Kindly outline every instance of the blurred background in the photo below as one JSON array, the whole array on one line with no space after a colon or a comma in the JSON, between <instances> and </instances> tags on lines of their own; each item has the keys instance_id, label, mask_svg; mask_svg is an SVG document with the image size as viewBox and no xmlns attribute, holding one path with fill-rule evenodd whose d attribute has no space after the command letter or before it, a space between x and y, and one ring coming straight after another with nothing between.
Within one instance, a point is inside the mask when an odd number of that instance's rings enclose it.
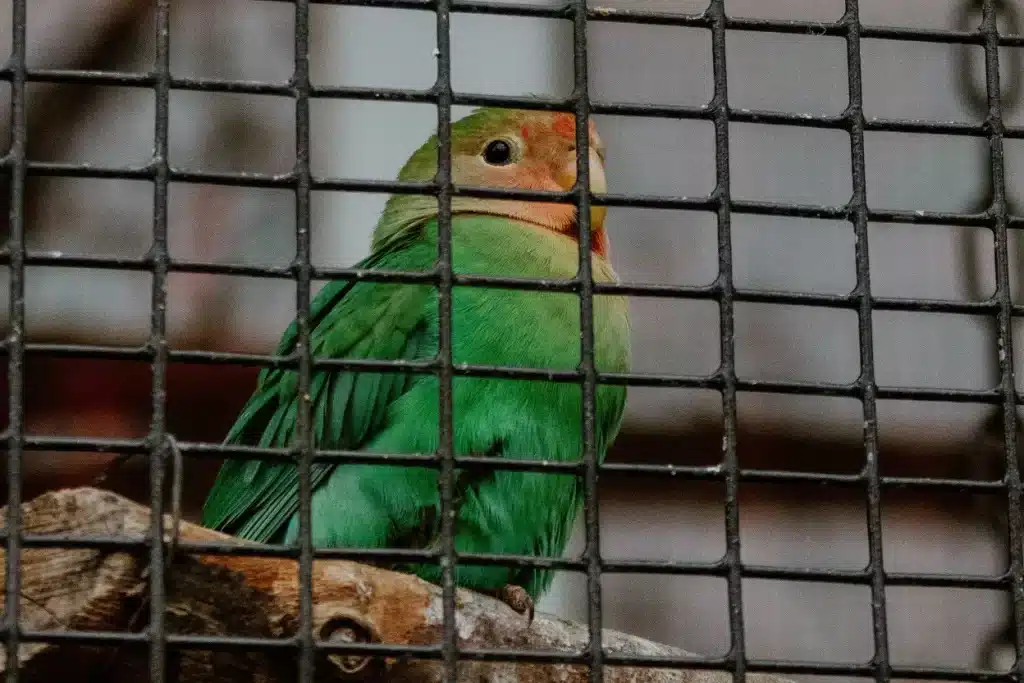
<instances>
[{"instance_id":1,"label":"blurred background","mask_svg":"<svg viewBox=\"0 0 1024 683\"><path fill-rule=\"evenodd\" d=\"M857 569L868 564L865 495L860 489L744 483L740 489L742 557L749 564ZM725 553L722 484L606 476L601 480L602 548L606 557L712 561ZM748 657L865 662L873 653L869 587L747 579L743 586ZM144 88L32 83L28 86L29 156L32 160L138 166L148 162L153 149L154 93ZM313 84L428 88L436 77L434 18L430 12L322 5L312 8ZM996 574L1007 565L999 510L1004 498L889 489L883 495L885 568L889 571ZM177 91L170 100L170 162L180 169L289 172L295 161L294 104L289 98ZM31 434L138 438L148 433L151 371L144 362L29 357L26 368L27 429ZM176 183L169 190L171 258L257 265L287 265L295 253L292 191ZM281 2L175 0L172 17L171 64L173 75L286 82L292 72L293 6ZM26 239L30 250L138 258L151 246L153 191L149 182L29 176ZM703 105L712 95L710 34L707 30L594 22L589 31L591 95L597 101ZM741 393L739 455L743 467L855 474L864 466L861 405L852 399ZM452 17L453 85L457 91L511 95L567 95L571 89L571 25L567 21L459 14ZM27 276L27 329L29 341L134 346L148 338L151 277L146 273L30 266ZM845 42L840 38L735 31L727 39L730 102L734 107L835 115L848 105ZM867 133L868 200L873 209L979 211L988 201L986 140L962 136ZM733 197L840 206L851 198L850 141L843 131L733 123L730 131ZM986 230L935 225L870 224L871 287L877 296L979 301L994 292L993 239ZM741 303L736 305L737 373L744 378L850 382L860 373L855 311ZM981 48L866 39L862 48L866 116L980 123L985 113L966 93L983 85ZM170 276L168 322L172 348L269 353L295 312L292 281L176 273ZM147 72L154 60L153 3L141 0L34 0L29 4L28 67ZM989 388L997 385L993 328L983 317L877 311L873 318L878 383L890 386ZM882 474L990 478L1001 477L1000 426L990 406L879 401ZM737 287L844 294L855 285L854 230L845 222L735 215L732 224ZM996 665L994 642L1006 618L1007 597L994 591L891 587L886 592L892 662L933 666ZM390 179L436 124L432 106L314 99L312 105L313 172L320 176ZM712 655L728 649L727 585L719 578L607 575L604 584L605 625ZM702 197L715 186L712 123L598 116L608 152L611 191ZM712 213L612 208L608 220L616 269L627 281L705 285L717 276L716 224ZM617 462L712 464L721 460L721 404L715 392L632 388L622 434L608 459ZM636 371L709 374L720 362L716 303L636 297L631 301ZM220 442L254 385L256 367L172 364L168 376L168 429L181 440ZM350 266L368 252L370 232L386 197L363 193L315 192L313 250L316 265ZM860 0L863 23L953 30L967 0ZM26 495L91 481L111 456L37 451L26 453ZM729 15L830 22L842 16L843 0L728 0ZM585 577L564 573L541 608L574 618L585 616ZM217 463L188 462L188 516L195 519ZM695 13L704 9L704 0L600 0L604 6ZM108 485L141 500L147 496L142 458L118 471ZM1015 207L1021 199L1024 141L1006 141L1008 189ZM10 0L0 0L0 52L10 49ZM1022 124L1019 88L1003 102L1008 123ZM1019 65L1020 50L1003 49L1004 83ZM1016 298L1019 242L1014 234L1011 268Z\"/></svg>"}]
</instances>

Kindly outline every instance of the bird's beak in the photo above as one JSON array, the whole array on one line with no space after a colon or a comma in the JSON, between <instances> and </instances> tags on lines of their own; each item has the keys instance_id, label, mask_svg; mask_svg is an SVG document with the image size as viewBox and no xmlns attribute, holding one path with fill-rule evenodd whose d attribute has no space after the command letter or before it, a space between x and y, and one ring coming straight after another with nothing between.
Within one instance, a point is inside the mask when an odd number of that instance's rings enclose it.
<instances>
[{"instance_id":1,"label":"bird's beak","mask_svg":"<svg viewBox=\"0 0 1024 683\"><path fill-rule=\"evenodd\" d=\"M589 152L589 160L590 188L592 193L600 194L607 192L607 182L603 164L594 147L590 145ZM558 171L555 176L555 183L564 191L572 190L576 182L576 162L575 155L572 155L568 161ZM591 230L602 229L607 211L606 206L591 206Z\"/></svg>"}]
</instances>

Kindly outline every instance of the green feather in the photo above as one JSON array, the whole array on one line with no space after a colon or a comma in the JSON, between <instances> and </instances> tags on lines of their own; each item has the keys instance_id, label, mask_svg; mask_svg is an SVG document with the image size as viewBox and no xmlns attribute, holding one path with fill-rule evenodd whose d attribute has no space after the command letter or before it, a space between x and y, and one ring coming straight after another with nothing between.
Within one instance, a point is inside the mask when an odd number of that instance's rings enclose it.
<instances>
[{"instance_id":1,"label":"green feather","mask_svg":"<svg viewBox=\"0 0 1024 683\"><path fill-rule=\"evenodd\" d=\"M375 547L436 542L438 509L436 469L324 464L314 466L313 535L317 546ZM457 377L454 383L456 451L461 454L499 453L501 457L570 460L580 458L580 388L572 384ZM324 448L360 449L388 453L431 453L437 448L438 392L436 376L395 373L318 373L312 382L313 411ZM453 358L456 362L570 369L579 365L579 305L576 295L459 287L453 295ZM456 548L461 552L500 552L554 556L562 552L582 499L574 476L498 471L466 481L456 526ZM345 290L325 291L335 309L324 313L313 333L316 348L338 357L397 359L433 357L437 349L437 294L431 286L361 283ZM457 217L453 220L454 260L459 271L535 277L572 277L571 243L555 235L539 237L532 228L514 229L507 220L485 217ZM297 536L297 476L295 466L262 464L259 476L246 487L225 467L204 513L204 523L257 541L292 542ZM628 326L621 298L604 296L595 299L597 364L603 372L628 369ZM459 584L488 590L516 582L537 595L549 585L552 572L484 566L459 566ZM431 268L436 254L436 224L429 223L418 237L379 262L381 267L419 270ZM294 421L295 397L280 393L284 374L270 375L257 392L271 392L278 407L264 425L272 444L281 446ZM598 446L602 457L621 423L625 388L601 385L598 391ZM437 565L415 564L402 567L432 581L440 578ZM242 416L267 415L256 398ZM232 505L224 505L218 488L231 491Z\"/></svg>"},{"instance_id":2,"label":"green feather","mask_svg":"<svg viewBox=\"0 0 1024 683\"><path fill-rule=\"evenodd\" d=\"M297 509L297 502L290 501L297 486L297 471L294 465L278 462L229 460L224 464L204 505L203 523L212 528L221 529L255 541L270 542L275 539L293 508ZM290 446L297 410L295 398L297 375L293 370L268 368L260 375L257 388L226 438L226 443L280 448ZM321 346L326 338L333 339L332 346L344 353L344 348L358 342L358 338L343 334L346 329L359 333L355 328L344 328L331 324L332 316L338 317L338 305L353 289L362 288L364 292L372 293L369 283L331 282L322 289L311 303L311 349ZM382 250L372 255L358 265L368 268L386 262L390 254L400 253L411 240L410 236L399 236ZM317 393L313 414L317 413L332 374L318 370L311 379L311 393ZM292 322L275 351L279 355L286 355L296 350L297 326ZM313 483L318 484L331 468L316 464L313 468ZM335 437L316 444L325 448L345 448L346 444ZM334 402L344 407L350 397L338 397L337 385L346 383L335 381ZM283 511L276 519L271 512ZM341 424L332 420L332 429ZM314 434L324 428L314 426ZM347 373L342 379L356 377ZM347 384L350 392L352 384L350 379Z\"/></svg>"},{"instance_id":3,"label":"green feather","mask_svg":"<svg viewBox=\"0 0 1024 683\"><path fill-rule=\"evenodd\" d=\"M333 387L330 398L331 406L329 411L330 421L327 427L328 443L340 443L343 429L346 423L346 412L357 375L348 373L333 378Z\"/></svg>"},{"instance_id":4,"label":"green feather","mask_svg":"<svg viewBox=\"0 0 1024 683\"><path fill-rule=\"evenodd\" d=\"M317 463L312 469L312 537L317 547L432 547L438 540L440 518L436 467ZM384 453L431 454L439 447L439 387L436 375L393 372L340 372L323 369L313 372L310 385L312 429L316 447ZM572 462L582 456L580 387L575 384L458 376L453 381L454 445L456 454ZM452 296L452 362L569 370L580 366L580 308L577 294L458 286ZM562 554L583 497L575 476L503 471L481 472L457 471L455 541L456 551L553 556ZM438 294L433 285L353 282L330 282L311 302L310 349L317 357L387 360L430 360L438 353ZM457 273L556 280L576 277L579 244L567 236L501 217L456 213L452 217L452 264ZM297 538L298 478L294 463L230 461L223 466L203 509L203 524L256 541L290 543ZM436 198L398 194L389 201L375 234L372 254L358 268L426 272L435 268L438 251ZM297 404L297 377L295 369L269 368L261 372L256 390L227 436L228 443L287 447L293 445ZM629 326L625 298L603 295L594 298L595 362L600 372L629 371ZM528 568L458 565L456 580L461 586L489 590L516 583L536 597L550 585L552 572ZM597 390L596 442L601 459L620 430L626 387L601 384ZM453 153L476 149L501 116L487 110L453 125ZM410 160L399 176L404 180L429 180L436 165L436 149L429 140ZM297 331L294 322L283 334L277 353L286 356L295 352ZM412 564L401 567L429 580L439 580L438 564ZM593 259L594 279L609 282L616 277L604 260Z\"/></svg>"}]
</instances>

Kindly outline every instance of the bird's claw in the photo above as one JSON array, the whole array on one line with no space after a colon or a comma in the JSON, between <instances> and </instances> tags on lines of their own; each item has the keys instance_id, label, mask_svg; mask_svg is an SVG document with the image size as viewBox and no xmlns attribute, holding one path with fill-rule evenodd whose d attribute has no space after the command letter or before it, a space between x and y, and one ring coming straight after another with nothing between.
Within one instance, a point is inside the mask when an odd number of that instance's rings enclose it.
<instances>
[{"instance_id":1,"label":"bird's claw","mask_svg":"<svg viewBox=\"0 0 1024 683\"><path fill-rule=\"evenodd\" d=\"M535 607L533 599L523 587L516 585L508 584L497 591L497 597L516 612L527 616L527 626L532 625L535 613Z\"/></svg>"}]
</instances>

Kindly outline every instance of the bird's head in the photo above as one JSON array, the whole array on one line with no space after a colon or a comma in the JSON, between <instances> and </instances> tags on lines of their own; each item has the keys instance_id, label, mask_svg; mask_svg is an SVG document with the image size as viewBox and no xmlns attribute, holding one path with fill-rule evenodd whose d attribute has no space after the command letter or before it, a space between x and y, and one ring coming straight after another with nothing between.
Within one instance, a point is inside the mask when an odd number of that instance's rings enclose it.
<instances>
[{"instance_id":1,"label":"bird's head","mask_svg":"<svg viewBox=\"0 0 1024 683\"><path fill-rule=\"evenodd\" d=\"M564 192L572 189L576 181L576 157L575 116L568 113L488 108L482 108L451 125L452 180L455 184L499 188ZM577 238L577 207L569 204L512 199L498 199L457 196L452 199L452 214L479 214L506 217ZM437 216L437 201L434 197L419 195L395 195L389 201L374 239L378 243L403 226ZM437 171L437 137L433 136L412 155L399 174L399 181L432 181ZM604 148L594 123L590 121L589 141L590 189L597 193L605 192ZM607 257L607 241L604 230L605 206L591 206L591 242L594 253Z\"/></svg>"}]
</instances>

